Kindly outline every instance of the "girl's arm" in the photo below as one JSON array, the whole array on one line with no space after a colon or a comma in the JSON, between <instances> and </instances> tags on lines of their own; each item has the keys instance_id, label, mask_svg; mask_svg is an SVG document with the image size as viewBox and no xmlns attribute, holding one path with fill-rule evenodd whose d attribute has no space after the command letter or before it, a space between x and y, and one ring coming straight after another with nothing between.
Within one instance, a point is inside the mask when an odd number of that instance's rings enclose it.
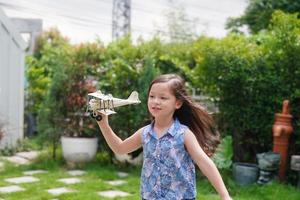
<instances>
[{"instance_id":1,"label":"girl's arm","mask_svg":"<svg viewBox=\"0 0 300 200\"><path fill-rule=\"evenodd\" d=\"M208 179L214 187L219 194L222 200L231 200L231 199L222 179L222 178L217 168L213 162L206 154L200 146L194 134L188 129L185 133L184 140L185 145L189 153L194 161L198 166L202 172Z\"/></svg>"},{"instance_id":2,"label":"girl's arm","mask_svg":"<svg viewBox=\"0 0 300 200\"><path fill-rule=\"evenodd\" d=\"M114 153L119 154L124 154L129 153L136 150L141 147L142 143L141 140L142 140L141 136L142 132L142 128L140 129L131 136L126 139L123 141L114 133L110 126L108 122L108 118L106 115L102 115L102 120L97 122L102 133L107 143Z\"/></svg>"}]
</instances>

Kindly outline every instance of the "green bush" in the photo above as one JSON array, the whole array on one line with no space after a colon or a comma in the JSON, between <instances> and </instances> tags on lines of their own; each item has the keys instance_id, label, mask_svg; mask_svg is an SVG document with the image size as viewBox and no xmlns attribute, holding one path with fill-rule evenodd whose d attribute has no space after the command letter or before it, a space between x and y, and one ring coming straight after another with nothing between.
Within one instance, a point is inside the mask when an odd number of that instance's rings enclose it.
<instances>
[{"instance_id":1,"label":"green bush","mask_svg":"<svg viewBox=\"0 0 300 200\"><path fill-rule=\"evenodd\" d=\"M40 38L39 47L33 56L27 58L32 62L28 62L28 76L33 78L29 78L29 89L31 96L40 95L35 88L41 88L42 84L38 85L34 83L41 77L48 80L45 90L43 98L35 98L31 99L32 105L37 104L39 107L34 107L38 115L38 127L39 137L43 142L52 144L53 150L53 158L56 158L56 149L59 144L59 140L62 135L74 136L78 137L98 135L97 128L93 120L86 116L86 99L89 92L95 91L92 81L87 77L96 72L94 65L99 63L99 58L92 55L99 55L94 53L102 50L95 44L89 44L77 46L70 45L67 40L63 40L60 34L55 29L44 33ZM34 88L32 91L30 88Z\"/></svg>"},{"instance_id":2,"label":"green bush","mask_svg":"<svg viewBox=\"0 0 300 200\"><path fill-rule=\"evenodd\" d=\"M261 34L248 37L240 35L230 35L221 40L202 38L197 41L194 45L194 54L196 57L197 66L192 72L196 85L214 97L220 109L219 118L219 124L223 132L228 134L232 134L234 148L235 160L246 161L254 161L256 153L268 151L272 148L272 127L274 120L274 113L281 111L282 102L285 98L290 100L296 128L295 135L298 135L297 127L299 123L299 109L295 110L299 105L299 55L299 21L295 15L286 15L280 12L275 12L272 25L269 31Z\"/></svg>"}]
</instances>

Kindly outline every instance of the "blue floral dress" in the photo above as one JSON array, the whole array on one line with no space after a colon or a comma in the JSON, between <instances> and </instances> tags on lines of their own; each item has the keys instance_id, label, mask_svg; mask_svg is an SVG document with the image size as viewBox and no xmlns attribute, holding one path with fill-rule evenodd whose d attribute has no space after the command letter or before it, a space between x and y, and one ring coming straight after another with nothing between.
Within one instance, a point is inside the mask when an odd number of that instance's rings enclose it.
<instances>
[{"instance_id":1,"label":"blue floral dress","mask_svg":"<svg viewBox=\"0 0 300 200\"><path fill-rule=\"evenodd\" d=\"M186 150L184 144L184 132L188 127L180 123L176 118L173 123L166 133L159 139L153 128L154 123L144 127L142 134L143 154L144 157L141 178L141 195L143 199L150 200L171 200L194 199L196 195L195 172L195 164Z\"/></svg>"}]
</instances>

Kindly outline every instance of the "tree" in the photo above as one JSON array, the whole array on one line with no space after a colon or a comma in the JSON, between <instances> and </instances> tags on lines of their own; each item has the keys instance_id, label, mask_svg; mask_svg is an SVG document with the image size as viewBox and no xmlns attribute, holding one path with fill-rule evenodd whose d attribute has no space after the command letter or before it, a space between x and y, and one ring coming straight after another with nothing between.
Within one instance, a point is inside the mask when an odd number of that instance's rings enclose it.
<instances>
[{"instance_id":1,"label":"tree","mask_svg":"<svg viewBox=\"0 0 300 200\"><path fill-rule=\"evenodd\" d=\"M239 161L254 162L256 153L269 151L272 147L272 126L274 122L274 113L280 112L282 107L282 101L286 99L290 100L291 110L293 117L294 134L290 141L290 152L299 152L299 128L300 83L299 79L300 71L300 47L299 43L300 21L297 14L286 14L281 11L274 12L268 30L246 37L242 35L235 34L231 34L221 40L201 38L197 42L192 49L195 51L197 65L194 70L194 76L198 82L194 82L209 95L215 99L219 109L218 120L218 124L222 133L232 135L234 151L234 160Z\"/></svg>"},{"instance_id":2,"label":"tree","mask_svg":"<svg viewBox=\"0 0 300 200\"><path fill-rule=\"evenodd\" d=\"M250 2L245 12L241 17L235 18L231 18L227 21L226 28L234 32L240 32L239 29L245 25L248 26L249 29L251 33L256 33L260 31L268 28L272 15L275 10L281 10L287 13L293 13L300 12L300 1L290 0L250 0Z\"/></svg>"},{"instance_id":3,"label":"tree","mask_svg":"<svg viewBox=\"0 0 300 200\"><path fill-rule=\"evenodd\" d=\"M197 20L196 18L192 19L189 19L188 15L186 13L185 8L181 5L175 5L175 6L165 13L166 23L165 27L159 27L157 33L157 35L161 38L165 38L167 37L170 42L175 43L182 43L189 42L196 38L197 34Z\"/></svg>"},{"instance_id":4,"label":"tree","mask_svg":"<svg viewBox=\"0 0 300 200\"><path fill-rule=\"evenodd\" d=\"M64 57L65 49L69 47L67 38L64 38L56 28L53 28L40 35L34 54L34 55L26 57L26 78L27 82L26 93L26 111L34 114L38 113L46 96L46 94L50 86L53 74L53 70L52 67L58 59Z\"/></svg>"}]
</instances>

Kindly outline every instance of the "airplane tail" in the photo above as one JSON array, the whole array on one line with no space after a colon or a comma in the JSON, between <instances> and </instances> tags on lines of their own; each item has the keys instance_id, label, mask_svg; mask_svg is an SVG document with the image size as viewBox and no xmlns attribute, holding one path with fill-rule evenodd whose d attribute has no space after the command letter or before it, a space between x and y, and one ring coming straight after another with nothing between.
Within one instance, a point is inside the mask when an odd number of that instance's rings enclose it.
<instances>
[{"instance_id":1,"label":"airplane tail","mask_svg":"<svg viewBox=\"0 0 300 200\"><path fill-rule=\"evenodd\" d=\"M138 96L138 92L134 91L133 91L127 99L128 100L133 102L140 103L140 101Z\"/></svg>"}]
</instances>

